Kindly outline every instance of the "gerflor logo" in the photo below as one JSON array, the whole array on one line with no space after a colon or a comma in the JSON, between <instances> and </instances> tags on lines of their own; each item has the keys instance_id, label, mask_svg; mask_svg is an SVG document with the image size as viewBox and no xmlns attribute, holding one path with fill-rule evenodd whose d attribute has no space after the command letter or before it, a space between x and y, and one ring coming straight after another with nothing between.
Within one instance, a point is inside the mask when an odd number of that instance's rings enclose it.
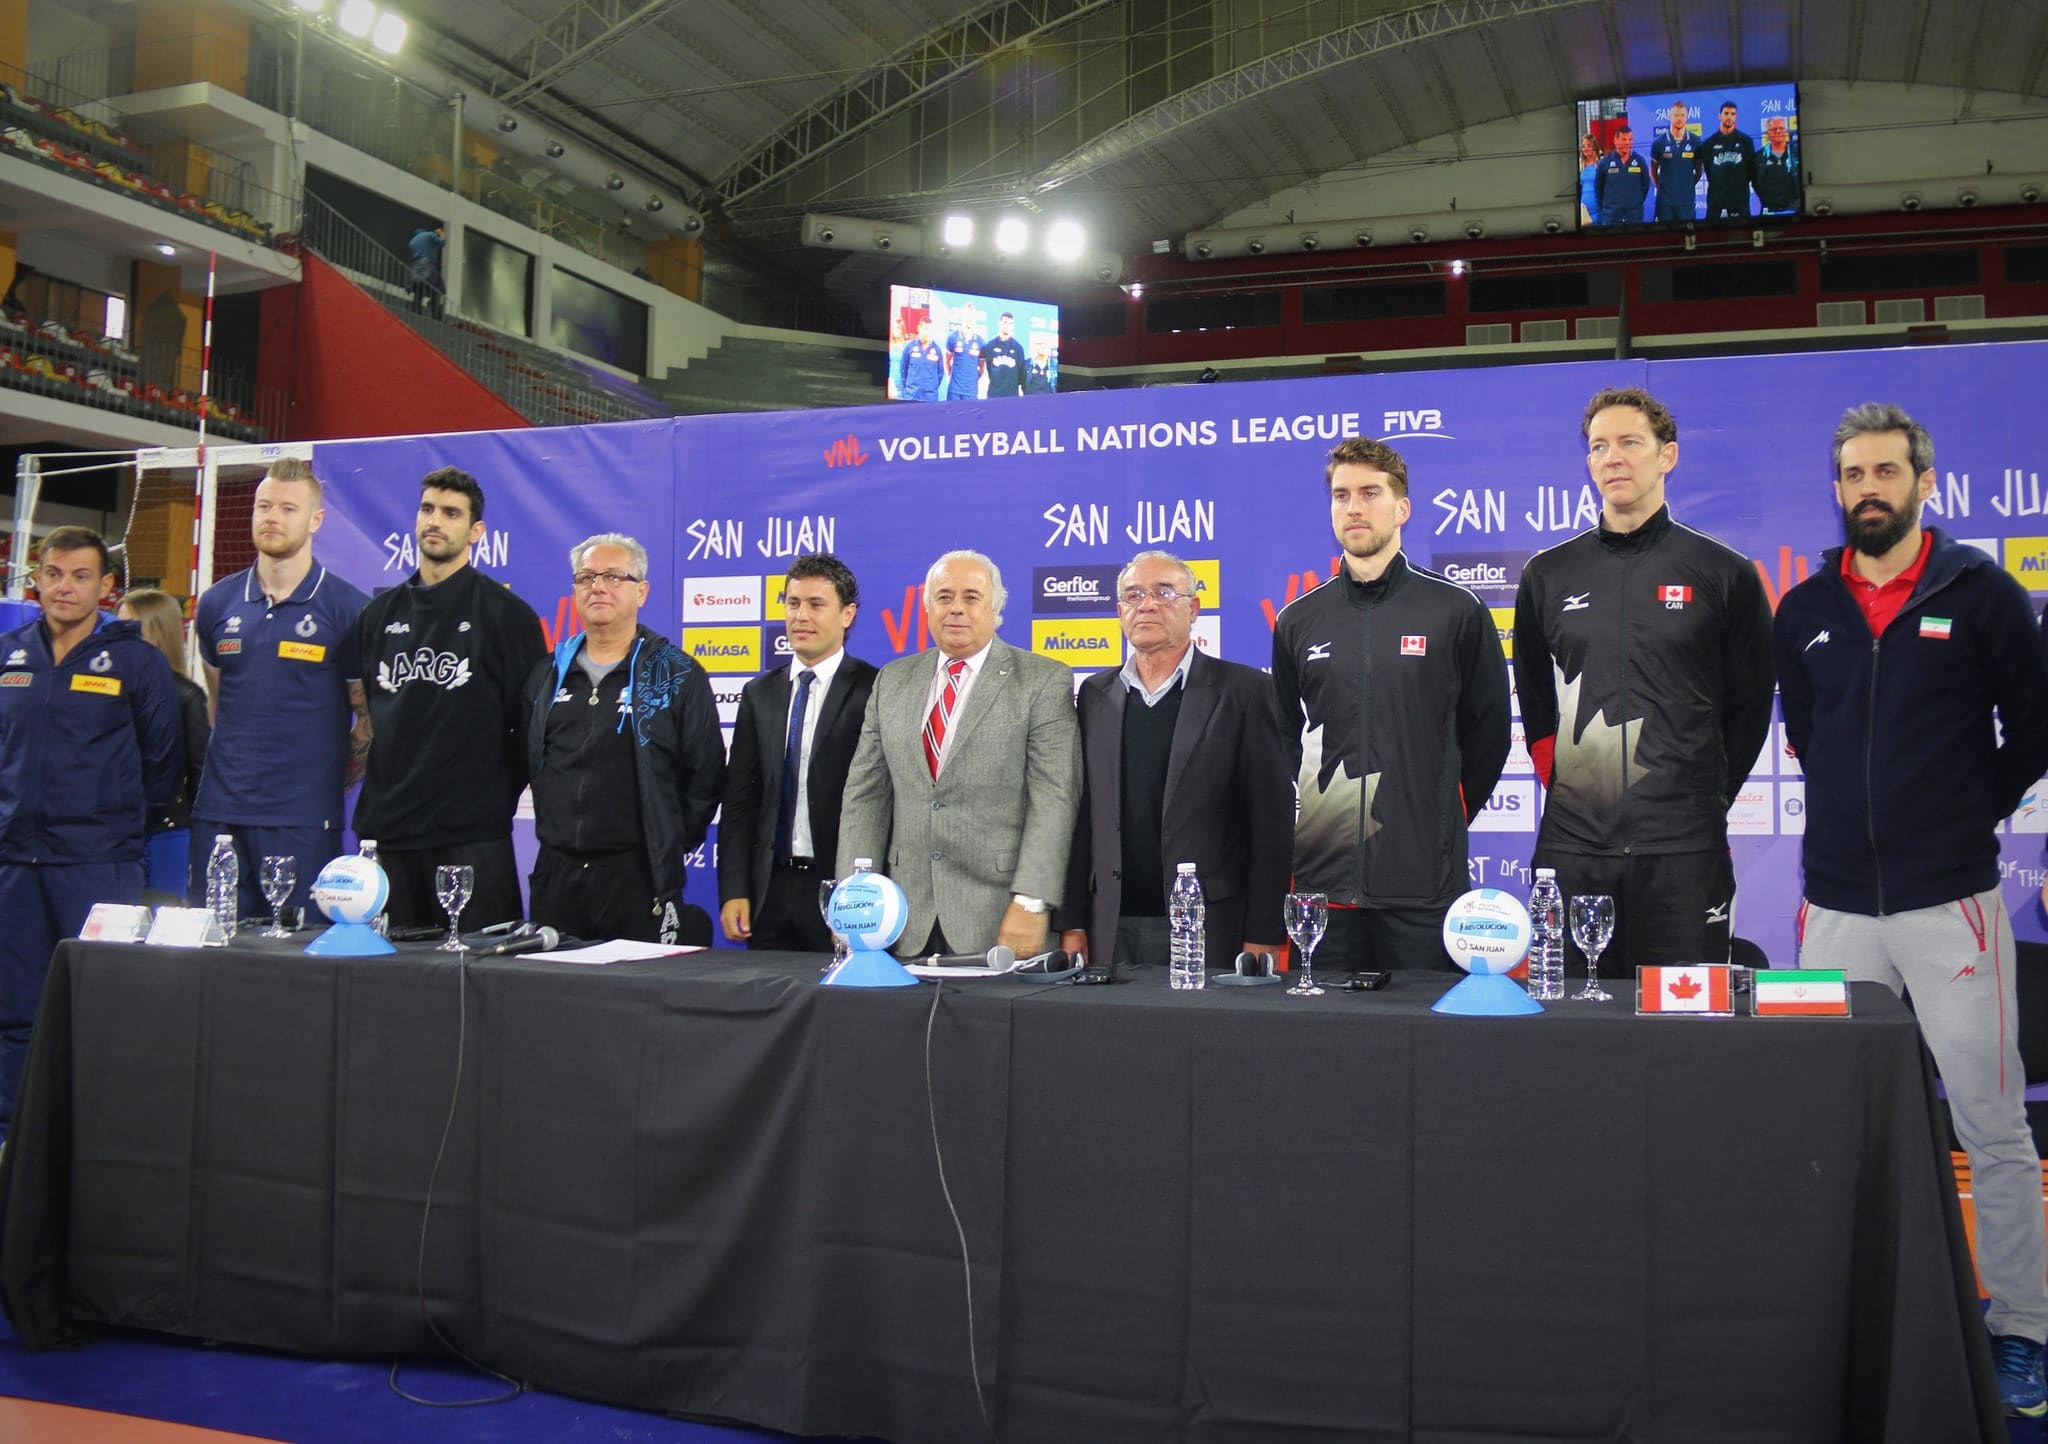
<instances>
[{"instance_id":1,"label":"gerflor logo","mask_svg":"<svg viewBox=\"0 0 2048 1444\"><path fill-rule=\"evenodd\" d=\"M453 690L466 684L471 676L469 659L423 647L411 653L400 653L377 666L377 683L385 691L394 693L410 682L419 681Z\"/></svg>"}]
</instances>

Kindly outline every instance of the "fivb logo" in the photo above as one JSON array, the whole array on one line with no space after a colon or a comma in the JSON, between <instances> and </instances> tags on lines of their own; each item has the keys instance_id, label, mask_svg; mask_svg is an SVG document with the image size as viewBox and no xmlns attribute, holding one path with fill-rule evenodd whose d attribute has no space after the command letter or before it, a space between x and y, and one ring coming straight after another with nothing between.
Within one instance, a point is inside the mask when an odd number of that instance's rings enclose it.
<instances>
[{"instance_id":1,"label":"fivb logo","mask_svg":"<svg viewBox=\"0 0 2048 1444\"><path fill-rule=\"evenodd\" d=\"M1381 439L1456 439L1444 432L1444 416L1440 409L1390 409L1383 413Z\"/></svg>"}]
</instances>

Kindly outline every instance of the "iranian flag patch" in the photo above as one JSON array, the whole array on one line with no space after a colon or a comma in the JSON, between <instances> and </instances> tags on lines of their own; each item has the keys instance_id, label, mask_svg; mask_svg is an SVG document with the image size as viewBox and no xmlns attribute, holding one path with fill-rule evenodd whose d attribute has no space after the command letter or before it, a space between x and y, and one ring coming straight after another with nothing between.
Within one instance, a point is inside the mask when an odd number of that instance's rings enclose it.
<instances>
[{"instance_id":1,"label":"iranian flag patch","mask_svg":"<svg viewBox=\"0 0 2048 1444\"><path fill-rule=\"evenodd\" d=\"M1919 635L1923 638L1949 639L1952 632L1952 619L1928 616L1921 619Z\"/></svg>"}]
</instances>

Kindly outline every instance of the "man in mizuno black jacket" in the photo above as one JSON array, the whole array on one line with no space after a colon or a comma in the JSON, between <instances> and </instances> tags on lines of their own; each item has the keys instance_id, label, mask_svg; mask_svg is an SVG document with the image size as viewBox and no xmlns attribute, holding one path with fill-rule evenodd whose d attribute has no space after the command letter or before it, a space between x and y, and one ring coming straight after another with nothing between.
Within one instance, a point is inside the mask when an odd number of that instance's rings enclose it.
<instances>
[{"instance_id":1,"label":"man in mizuno black jacket","mask_svg":"<svg viewBox=\"0 0 2048 1444\"><path fill-rule=\"evenodd\" d=\"M1506 669L1497 626L1477 595L1411 563L1400 550L1400 530L1410 513L1406 464L1396 451L1377 441L1355 437L1332 451L1327 471L1333 529L1345 555L1340 573L1282 610L1275 627L1272 672L1283 736L1297 775L1300 810L1294 835L1295 888L1326 893L1332 905L1322 959L1346 968L1449 967L1440 934L1447 905L1468 888L1467 823L1487 803L1511 746Z\"/></svg>"},{"instance_id":2,"label":"man in mizuno black jacket","mask_svg":"<svg viewBox=\"0 0 2048 1444\"><path fill-rule=\"evenodd\" d=\"M1517 595L1514 666L1530 754L1547 789L1534 866L1555 868L1564 895L1609 894L1617 900L1614 945L1604 954L1624 970L1645 964L1727 960L1735 883L1727 846L1726 812L1768 735L1773 688L1770 612L1760 579L1748 558L1671 518L1664 491L1678 454L1676 424L1662 404L1638 388L1604 390L1593 398L1583 420L1591 474L1603 501L1600 525L1529 560Z\"/></svg>"},{"instance_id":3,"label":"man in mizuno black jacket","mask_svg":"<svg viewBox=\"0 0 2048 1444\"><path fill-rule=\"evenodd\" d=\"M1785 594L1774 626L1788 739L1803 763L1807 809L1800 961L1909 993L1972 1165L1980 1274L1992 1301L1986 1320L2008 1413L2048 1413L2040 1345L2048 1335L2048 1258L2036 1148L2025 1113L2025 1072L2017 1044L2013 927L2002 897L1997 828L2048 766L2048 659L2025 589L1984 552L1920 525L1921 508L1934 486L1932 438L1898 407L1873 402L1845 413L1835 437L1836 488L1852 545L1825 553L1817 573Z\"/></svg>"}]
</instances>

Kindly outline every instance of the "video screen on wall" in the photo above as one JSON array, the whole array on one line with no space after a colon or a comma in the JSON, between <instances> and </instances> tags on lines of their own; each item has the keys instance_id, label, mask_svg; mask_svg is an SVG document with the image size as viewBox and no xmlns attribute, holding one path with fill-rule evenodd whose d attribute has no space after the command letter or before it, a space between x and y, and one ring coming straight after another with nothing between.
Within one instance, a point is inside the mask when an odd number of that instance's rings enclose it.
<instances>
[{"instance_id":1,"label":"video screen on wall","mask_svg":"<svg viewBox=\"0 0 2048 1444\"><path fill-rule=\"evenodd\" d=\"M1796 85L1785 82L1578 101L1578 217L1581 228L1702 223L1741 224L1798 217L1803 205Z\"/></svg>"},{"instance_id":2,"label":"video screen on wall","mask_svg":"<svg viewBox=\"0 0 2048 1444\"><path fill-rule=\"evenodd\" d=\"M888 398L909 401L972 400L1055 393L1058 389L1059 311L1057 305L924 288L890 287Z\"/></svg>"}]
</instances>

